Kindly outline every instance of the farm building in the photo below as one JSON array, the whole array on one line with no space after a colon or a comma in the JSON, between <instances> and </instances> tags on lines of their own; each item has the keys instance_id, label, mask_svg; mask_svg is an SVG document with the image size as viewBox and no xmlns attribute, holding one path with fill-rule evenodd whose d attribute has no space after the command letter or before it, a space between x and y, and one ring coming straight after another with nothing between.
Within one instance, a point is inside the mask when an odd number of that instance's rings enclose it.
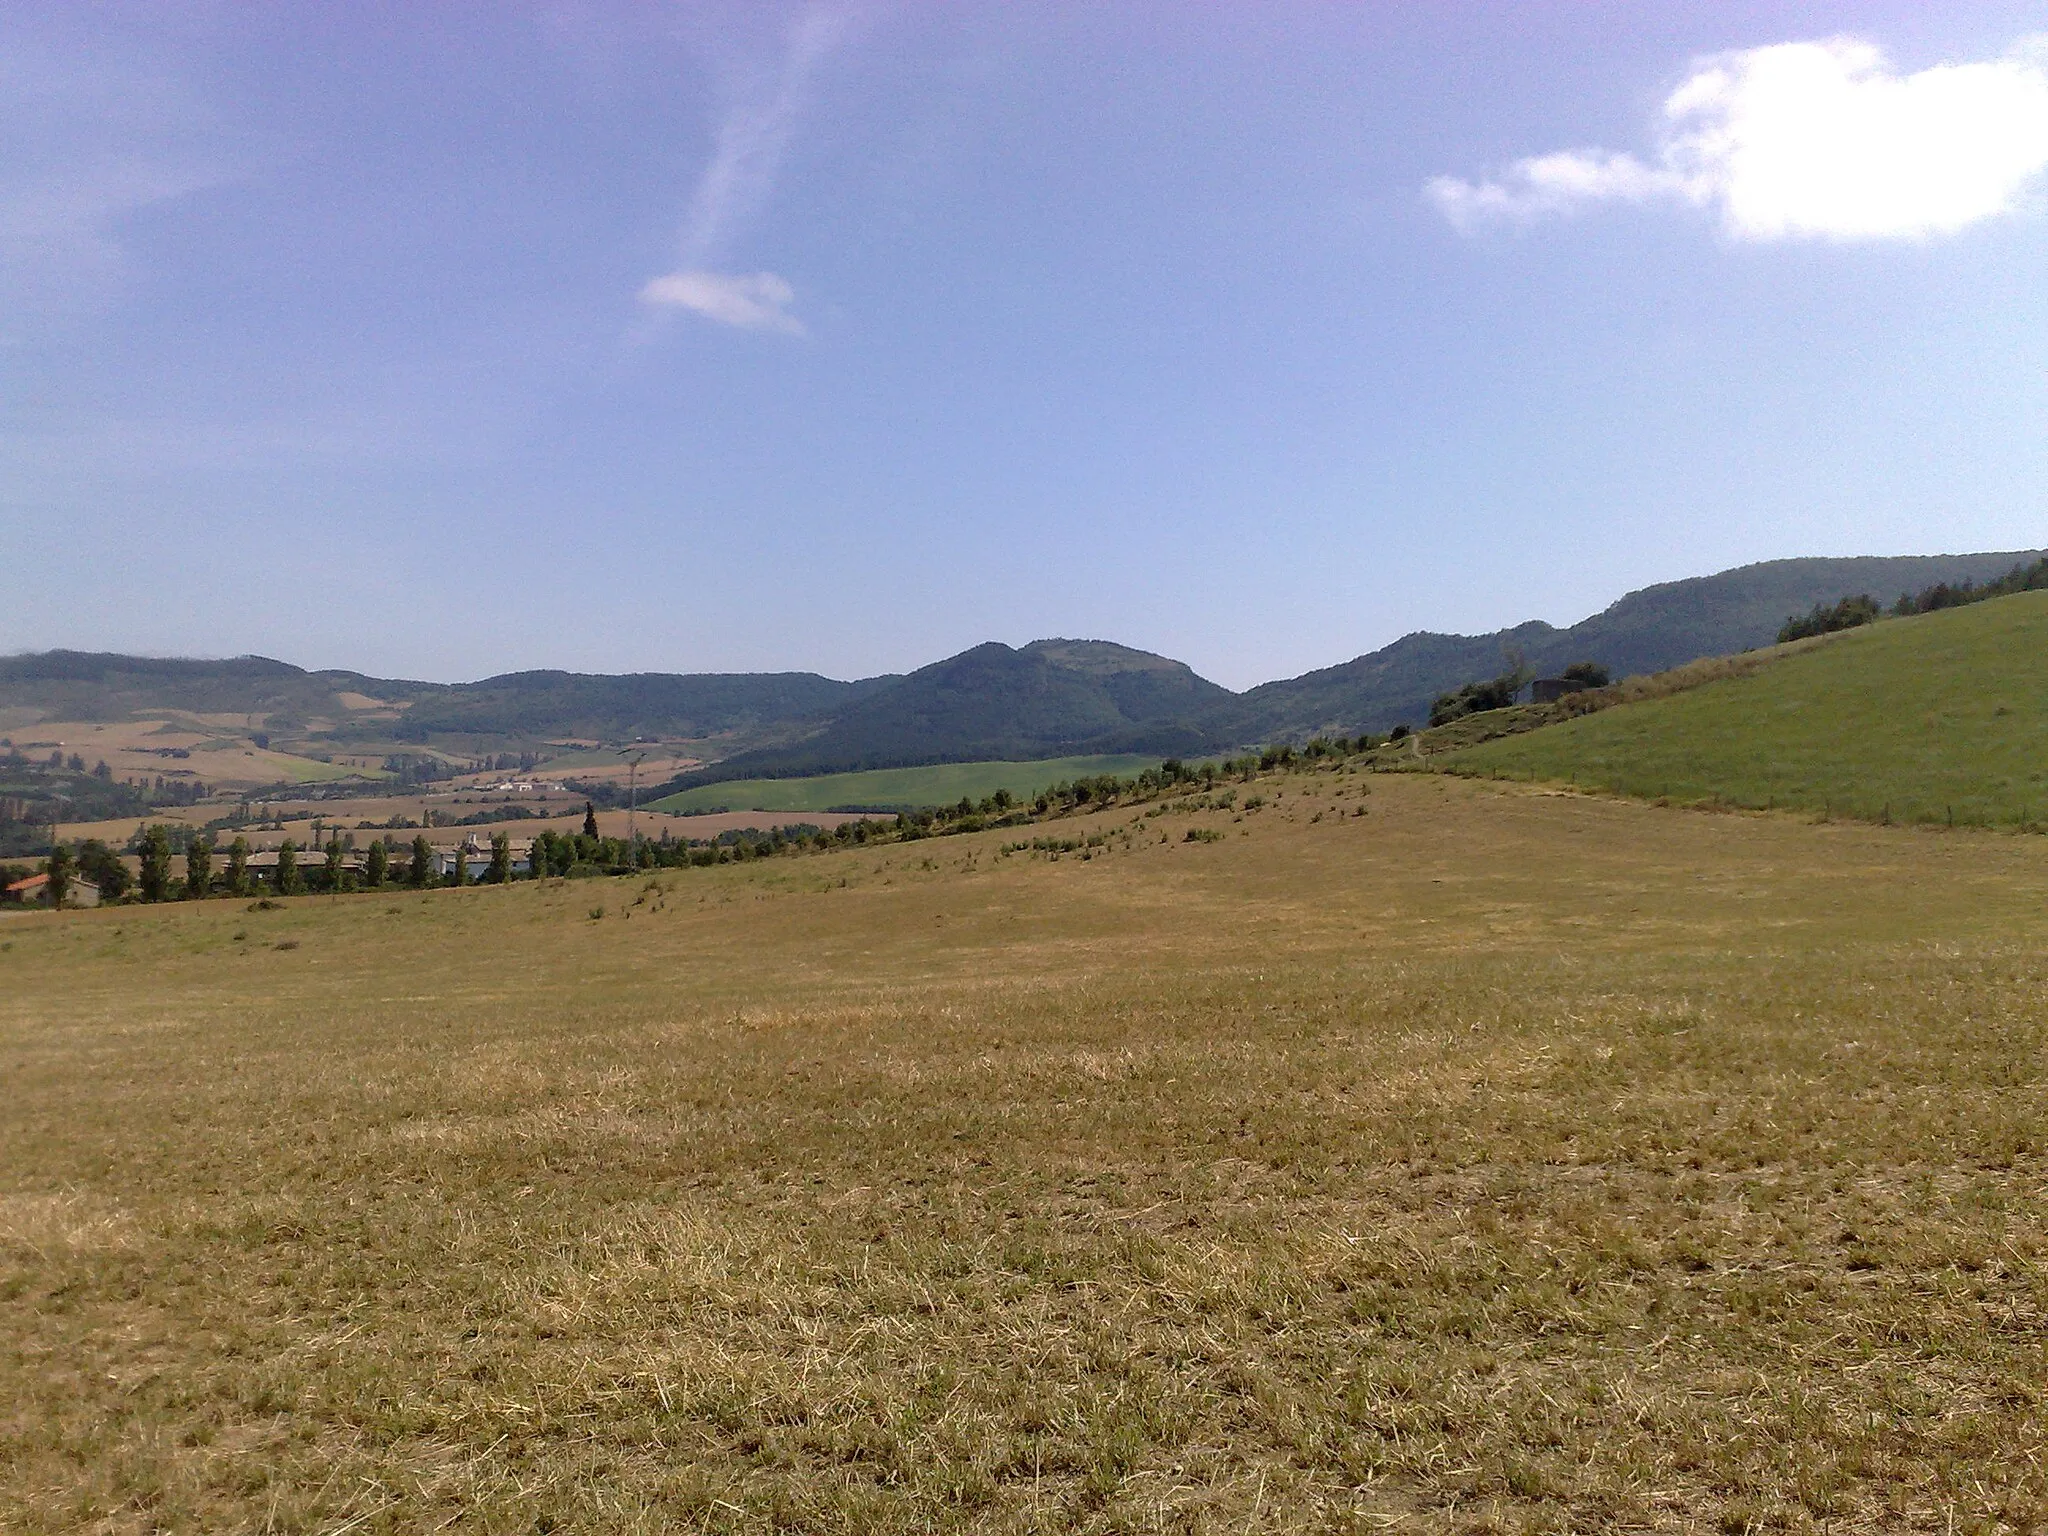
<instances>
[{"instance_id":1,"label":"farm building","mask_svg":"<svg viewBox=\"0 0 2048 1536\"><path fill-rule=\"evenodd\" d=\"M9 904L50 905L49 878L47 873L38 873L7 885L4 890L4 898ZM65 897L65 906L73 908L95 907L100 904L100 892L95 884L74 873L68 884Z\"/></svg>"}]
</instances>

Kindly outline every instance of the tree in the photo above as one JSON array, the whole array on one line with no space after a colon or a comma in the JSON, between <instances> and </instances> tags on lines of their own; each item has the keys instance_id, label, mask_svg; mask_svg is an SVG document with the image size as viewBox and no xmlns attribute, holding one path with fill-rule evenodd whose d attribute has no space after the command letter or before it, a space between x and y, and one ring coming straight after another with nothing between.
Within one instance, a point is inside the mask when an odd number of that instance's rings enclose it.
<instances>
[{"instance_id":1,"label":"tree","mask_svg":"<svg viewBox=\"0 0 2048 1536\"><path fill-rule=\"evenodd\" d=\"M132 879L125 864L109 845L99 839L88 839L81 846L78 857L80 873L95 884L103 902L117 901L128 891Z\"/></svg>"},{"instance_id":2,"label":"tree","mask_svg":"<svg viewBox=\"0 0 2048 1536\"><path fill-rule=\"evenodd\" d=\"M486 879L495 884L508 884L512 879L510 842L509 835L501 830L493 834L491 840L491 855Z\"/></svg>"},{"instance_id":3,"label":"tree","mask_svg":"<svg viewBox=\"0 0 2048 1536\"><path fill-rule=\"evenodd\" d=\"M1580 684L1588 688L1606 687L1611 682L1611 675L1607 667L1594 661L1578 661L1567 666L1560 675L1564 680Z\"/></svg>"},{"instance_id":4,"label":"tree","mask_svg":"<svg viewBox=\"0 0 2048 1536\"><path fill-rule=\"evenodd\" d=\"M1526 669L1519 667L1490 680L1466 684L1456 691L1438 696L1433 702L1428 723L1433 727L1476 713L1506 708L1512 705L1527 680Z\"/></svg>"},{"instance_id":5,"label":"tree","mask_svg":"<svg viewBox=\"0 0 2048 1536\"><path fill-rule=\"evenodd\" d=\"M228 891L235 896L246 896L249 891L248 856L249 846L246 837L238 835L230 846L226 878Z\"/></svg>"},{"instance_id":6,"label":"tree","mask_svg":"<svg viewBox=\"0 0 2048 1536\"><path fill-rule=\"evenodd\" d=\"M432 846L423 834L413 840L411 847L411 860L408 879L414 889L424 889L431 879L434 859Z\"/></svg>"},{"instance_id":7,"label":"tree","mask_svg":"<svg viewBox=\"0 0 2048 1536\"><path fill-rule=\"evenodd\" d=\"M49 897L53 907L60 908L64 905L70 889L74 871L73 857L69 846L59 843L53 846L46 865Z\"/></svg>"},{"instance_id":8,"label":"tree","mask_svg":"<svg viewBox=\"0 0 2048 1536\"><path fill-rule=\"evenodd\" d=\"M366 855L365 870L365 884L371 889L379 889L385 884L388 870L388 855L385 842L381 839L371 842Z\"/></svg>"},{"instance_id":9,"label":"tree","mask_svg":"<svg viewBox=\"0 0 2048 1536\"><path fill-rule=\"evenodd\" d=\"M1817 602L1807 615L1789 617L1778 633L1778 643L1783 643L1862 626L1882 616L1882 610L1874 598L1866 593L1845 597L1832 606ZM1947 606L1946 602L1932 598L1933 588L1923 595L1938 606Z\"/></svg>"},{"instance_id":10,"label":"tree","mask_svg":"<svg viewBox=\"0 0 2048 1536\"><path fill-rule=\"evenodd\" d=\"M158 902L166 898L170 881L171 848L168 831L161 823L149 827L144 836L141 849L141 864L138 882L141 899L147 902Z\"/></svg>"},{"instance_id":11,"label":"tree","mask_svg":"<svg viewBox=\"0 0 2048 1536\"><path fill-rule=\"evenodd\" d=\"M330 836L325 848L324 888L331 893L338 893L344 888L345 870L345 851L339 832Z\"/></svg>"},{"instance_id":12,"label":"tree","mask_svg":"<svg viewBox=\"0 0 2048 1536\"><path fill-rule=\"evenodd\" d=\"M593 803L587 800L585 815L582 828L582 835L594 841L598 839L600 835Z\"/></svg>"},{"instance_id":13,"label":"tree","mask_svg":"<svg viewBox=\"0 0 2048 1536\"><path fill-rule=\"evenodd\" d=\"M466 843L457 847L455 863L450 879L451 883L458 887L465 887L469 882L467 850Z\"/></svg>"},{"instance_id":14,"label":"tree","mask_svg":"<svg viewBox=\"0 0 2048 1536\"><path fill-rule=\"evenodd\" d=\"M213 848L210 838L202 836L193 839L186 850L186 883L185 894L188 899L202 899L209 895L212 881L212 858Z\"/></svg>"},{"instance_id":15,"label":"tree","mask_svg":"<svg viewBox=\"0 0 2048 1536\"><path fill-rule=\"evenodd\" d=\"M531 878L537 880L546 878L553 861L554 835L546 830L536 835L531 844L529 856L529 871Z\"/></svg>"},{"instance_id":16,"label":"tree","mask_svg":"<svg viewBox=\"0 0 2048 1536\"><path fill-rule=\"evenodd\" d=\"M296 895L304 888L297 865L297 846L289 839L285 839L279 847L275 878L277 892L284 895Z\"/></svg>"}]
</instances>

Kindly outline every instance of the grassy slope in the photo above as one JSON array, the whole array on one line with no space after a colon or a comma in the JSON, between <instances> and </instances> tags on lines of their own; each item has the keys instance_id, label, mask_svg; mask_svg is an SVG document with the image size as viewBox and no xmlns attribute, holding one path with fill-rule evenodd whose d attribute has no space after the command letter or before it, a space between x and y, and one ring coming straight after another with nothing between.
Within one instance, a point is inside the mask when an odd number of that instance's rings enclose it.
<instances>
[{"instance_id":1,"label":"grassy slope","mask_svg":"<svg viewBox=\"0 0 2048 1536\"><path fill-rule=\"evenodd\" d=\"M1932 821L2010 822L2048 819L2048 593L2031 593L1853 631L1746 676L1666 698L1621 707L1456 753L1446 760L1453 769L1572 781L1643 795L1720 799L1741 804L1790 806L1866 817Z\"/></svg>"},{"instance_id":2,"label":"grassy slope","mask_svg":"<svg viewBox=\"0 0 2048 1536\"><path fill-rule=\"evenodd\" d=\"M1158 764L1157 757L1112 755L1075 757L1025 762L978 762L836 774L796 779L744 780L700 786L652 802L652 808L680 813L716 808L771 810L825 810L841 805L879 806L952 804L964 796L978 801L1001 788L1024 797L1063 780L1102 774L1127 775Z\"/></svg>"},{"instance_id":3,"label":"grassy slope","mask_svg":"<svg viewBox=\"0 0 2048 1536\"><path fill-rule=\"evenodd\" d=\"M2039 1373L2048 1209L2048 848L2033 839L1718 817L1424 776L1269 781L1256 814L1094 814L1095 857L999 856L1002 833L616 882L0 919L0 1527L25 1530L696 1531L1984 1530L2048 1516L2048 1428Z\"/></svg>"}]
</instances>

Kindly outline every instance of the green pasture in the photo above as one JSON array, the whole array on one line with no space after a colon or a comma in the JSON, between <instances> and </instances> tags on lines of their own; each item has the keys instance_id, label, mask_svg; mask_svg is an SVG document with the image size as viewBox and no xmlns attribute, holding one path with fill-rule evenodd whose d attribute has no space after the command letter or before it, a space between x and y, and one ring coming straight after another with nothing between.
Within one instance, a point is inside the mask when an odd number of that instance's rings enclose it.
<instances>
[{"instance_id":1,"label":"green pasture","mask_svg":"<svg viewBox=\"0 0 2048 1536\"><path fill-rule=\"evenodd\" d=\"M1637 795L1800 809L1879 820L2010 825L2048 820L2048 592L2034 592L1853 630L1744 676L1609 710L1455 752L1444 760L1453 772L1569 782Z\"/></svg>"},{"instance_id":2,"label":"green pasture","mask_svg":"<svg viewBox=\"0 0 2048 1536\"><path fill-rule=\"evenodd\" d=\"M280 771L281 777L295 783L319 783L351 778L383 778L389 776L380 770L355 769L281 752L268 752L260 755Z\"/></svg>"},{"instance_id":3,"label":"green pasture","mask_svg":"<svg viewBox=\"0 0 2048 1536\"><path fill-rule=\"evenodd\" d=\"M867 771L789 779L743 780L701 786L651 802L650 809L687 814L715 809L778 811L824 811L839 806L928 806L954 803L963 797L978 801L1002 788L1021 798L1064 780L1106 774L1128 775L1157 764L1157 757L1124 754L1083 756L1023 762L989 761Z\"/></svg>"}]
</instances>

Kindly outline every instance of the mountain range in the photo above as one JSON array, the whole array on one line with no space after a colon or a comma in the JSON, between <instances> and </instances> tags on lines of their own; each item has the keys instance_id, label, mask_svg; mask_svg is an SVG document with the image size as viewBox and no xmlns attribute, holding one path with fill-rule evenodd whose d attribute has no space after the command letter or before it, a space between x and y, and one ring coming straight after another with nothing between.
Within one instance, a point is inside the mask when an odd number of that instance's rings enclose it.
<instances>
[{"instance_id":1,"label":"mountain range","mask_svg":"<svg viewBox=\"0 0 2048 1536\"><path fill-rule=\"evenodd\" d=\"M811 673L586 675L557 671L516 672L461 685L382 679L348 671L311 671L259 657L204 661L56 651L0 658L0 729L40 720L103 721L174 711L315 748L356 752L424 747L473 753L567 741L622 742L645 738L687 743L708 763L672 785L981 759L1027 759L1100 752L1186 754L1421 722L1436 695L1522 661L1541 674L1587 659L1625 676L1771 643L1786 617L1855 592L1888 597L1939 582L1984 582L2039 554L2025 551L1966 555L1779 560L1646 588L1569 628L1533 621L1483 636L1417 633L1338 665L1235 693L1199 676L1182 662L1101 640L1046 639L1016 648L992 641L908 673L843 682Z\"/></svg>"}]
</instances>

